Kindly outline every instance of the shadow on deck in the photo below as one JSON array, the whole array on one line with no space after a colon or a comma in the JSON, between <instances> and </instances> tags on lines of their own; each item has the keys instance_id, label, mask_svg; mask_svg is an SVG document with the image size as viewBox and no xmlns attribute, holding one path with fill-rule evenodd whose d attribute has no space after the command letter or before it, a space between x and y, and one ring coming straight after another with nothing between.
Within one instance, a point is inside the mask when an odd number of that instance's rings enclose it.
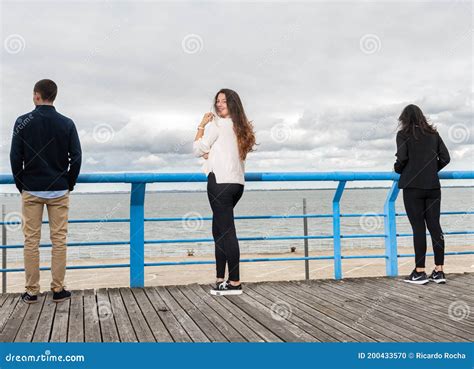
<instances>
[{"instance_id":1,"label":"shadow on deck","mask_svg":"<svg viewBox=\"0 0 474 369\"><path fill-rule=\"evenodd\" d=\"M209 286L196 285L136 288L121 288L74 291L71 300L57 304L53 302L51 293L41 295L37 304L28 305L20 301L18 293L0 295L0 342L156 342L207 342L211 341L252 342L319 342L391 342L395 341L412 342L452 341L457 342L474 340L474 321L472 311L474 304L474 273L448 275L447 285L428 284L423 286L409 285L400 280L383 277L354 279L248 283L244 287L244 294L240 296L215 297L208 294Z\"/></svg>"}]
</instances>

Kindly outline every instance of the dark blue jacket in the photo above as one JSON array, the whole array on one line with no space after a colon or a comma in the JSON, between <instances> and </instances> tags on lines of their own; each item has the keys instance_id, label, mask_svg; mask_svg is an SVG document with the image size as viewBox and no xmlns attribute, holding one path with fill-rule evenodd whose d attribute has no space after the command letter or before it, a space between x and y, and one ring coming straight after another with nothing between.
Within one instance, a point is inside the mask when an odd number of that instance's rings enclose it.
<instances>
[{"instance_id":1,"label":"dark blue jacket","mask_svg":"<svg viewBox=\"0 0 474 369\"><path fill-rule=\"evenodd\" d=\"M69 118L58 113L53 105L39 105L31 112L21 116L17 119L14 125L10 155L11 167L16 186L20 192L24 190L37 191L73 190L80 171L82 153L78 134L74 122Z\"/></svg>"}]
</instances>

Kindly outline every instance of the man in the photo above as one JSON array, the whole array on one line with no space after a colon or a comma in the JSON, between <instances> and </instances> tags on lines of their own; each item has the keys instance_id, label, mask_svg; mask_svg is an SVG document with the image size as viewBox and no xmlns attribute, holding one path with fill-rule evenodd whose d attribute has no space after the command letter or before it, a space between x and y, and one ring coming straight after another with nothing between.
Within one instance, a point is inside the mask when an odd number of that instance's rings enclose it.
<instances>
[{"instance_id":1,"label":"man","mask_svg":"<svg viewBox=\"0 0 474 369\"><path fill-rule=\"evenodd\" d=\"M19 117L15 122L10 153L10 161L15 183L22 196L22 226L24 237L25 291L22 295L22 300L27 303L34 303L38 301L40 274L39 266L40 256L39 248L44 204L47 208L52 246L51 272L52 276L51 289L53 293L53 301L58 302L70 299L71 293L64 288L66 264L66 246L69 204L69 194L73 189L80 171L82 153L79 139L74 122L69 118L58 113L53 105L57 92L57 85L52 80L42 79L35 84L33 92L33 101L36 107L33 111Z\"/></svg>"}]
</instances>

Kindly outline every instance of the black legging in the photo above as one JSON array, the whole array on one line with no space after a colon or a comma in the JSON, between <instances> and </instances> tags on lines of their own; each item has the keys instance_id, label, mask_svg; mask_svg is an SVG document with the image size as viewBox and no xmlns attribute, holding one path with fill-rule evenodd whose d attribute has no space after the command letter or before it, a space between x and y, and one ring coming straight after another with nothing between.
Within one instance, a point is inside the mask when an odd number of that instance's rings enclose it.
<instances>
[{"instance_id":1,"label":"black legging","mask_svg":"<svg viewBox=\"0 0 474 369\"><path fill-rule=\"evenodd\" d=\"M427 226L431 236L433 249L434 253L435 265L444 265L444 254L445 246L443 233L440 224L440 213L441 193L441 189L417 189L407 188L403 190L403 199L407 215L413 230L413 235L416 267L421 268L425 268L425 260L427 248L426 233Z\"/></svg>"},{"instance_id":2,"label":"black legging","mask_svg":"<svg viewBox=\"0 0 474 369\"><path fill-rule=\"evenodd\" d=\"M212 231L215 244L216 272L217 278L223 279L225 275L226 262L228 264L229 276L230 281L240 281L239 268L240 254L239 245L236 233L233 209L243 194L244 186L237 183L222 183L217 185L215 175L212 171L208 176L207 192L210 204L213 214Z\"/></svg>"}]
</instances>

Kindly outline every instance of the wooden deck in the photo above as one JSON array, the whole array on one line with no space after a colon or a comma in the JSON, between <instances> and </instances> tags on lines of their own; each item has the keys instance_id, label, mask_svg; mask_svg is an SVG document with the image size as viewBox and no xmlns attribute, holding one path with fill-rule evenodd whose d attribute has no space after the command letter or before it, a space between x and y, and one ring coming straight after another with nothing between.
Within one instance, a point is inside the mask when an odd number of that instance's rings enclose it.
<instances>
[{"instance_id":1,"label":"wooden deck","mask_svg":"<svg viewBox=\"0 0 474 369\"><path fill-rule=\"evenodd\" d=\"M215 297L208 294L209 286L197 285L74 291L72 299L59 304L53 303L51 293L41 296L38 304L28 305L21 302L17 293L0 295L0 341L7 342L138 342L247 342L311 342L394 342L423 342L442 341L461 342L474 340L474 273L449 275L449 284L417 286L404 283L399 279L379 278L345 279L341 281L325 280L247 283L242 296Z\"/></svg>"}]
</instances>

